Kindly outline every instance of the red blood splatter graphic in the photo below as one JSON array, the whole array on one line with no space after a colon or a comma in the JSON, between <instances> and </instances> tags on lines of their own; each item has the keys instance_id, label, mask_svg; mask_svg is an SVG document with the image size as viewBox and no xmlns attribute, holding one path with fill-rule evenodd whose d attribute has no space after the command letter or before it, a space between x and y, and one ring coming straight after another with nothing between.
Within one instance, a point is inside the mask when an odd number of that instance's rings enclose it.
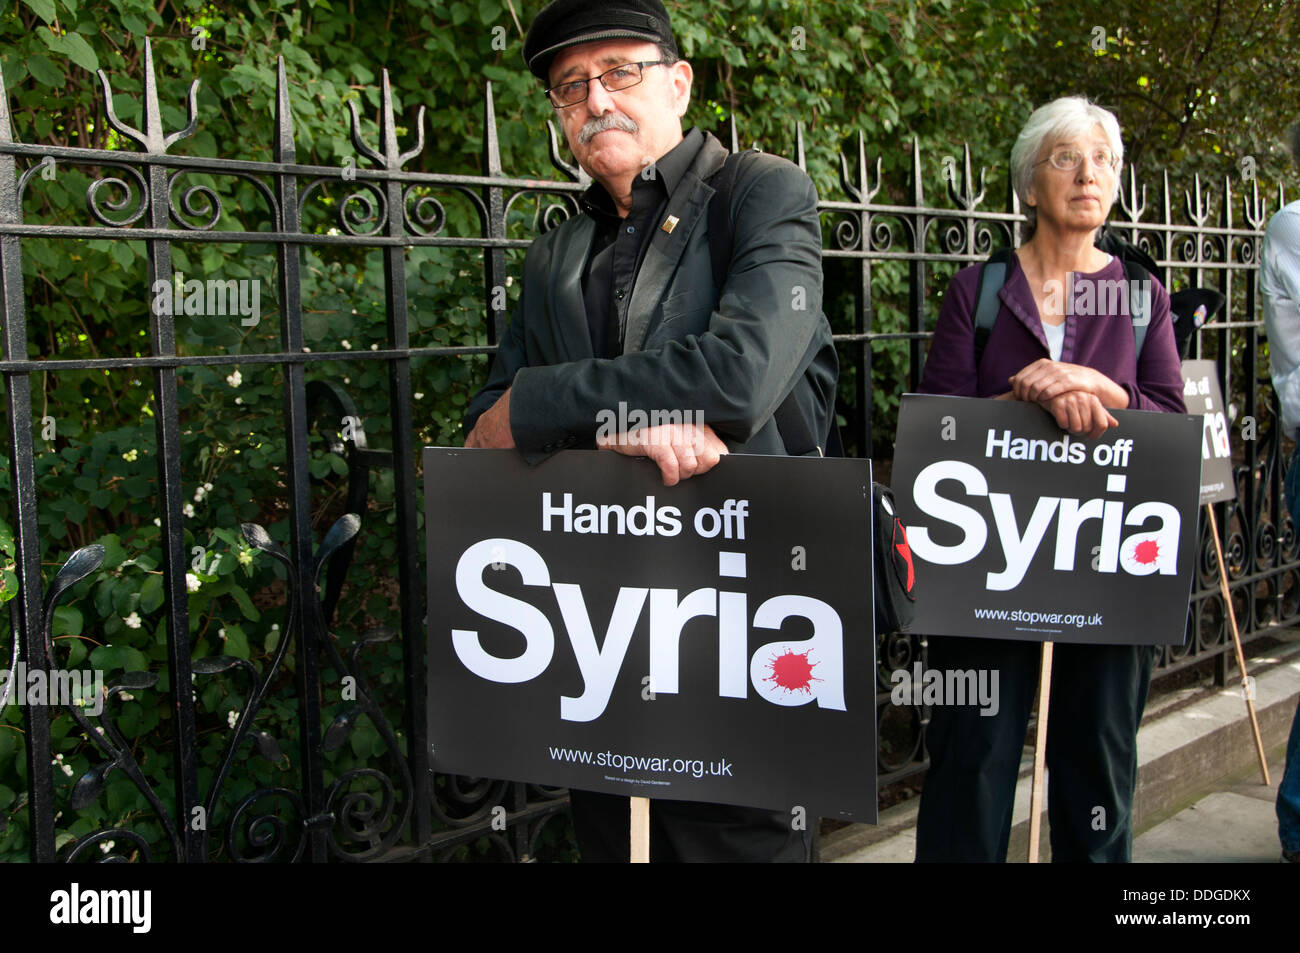
<instances>
[{"instance_id":1,"label":"red blood splatter graphic","mask_svg":"<svg viewBox=\"0 0 1300 953\"><path fill-rule=\"evenodd\" d=\"M764 681L774 682L776 686L784 689L789 692L800 691L811 693L810 681L821 681L812 675L812 670L818 663L811 662L808 656L811 652L795 653L788 648L780 656L773 656L768 665L772 674L764 678Z\"/></svg>"},{"instance_id":2,"label":"red blood splatter graphic","mask_svg":"<svg viewBox=\"0 0 1300 953\"><path fill-rule=\"evenodd\" d=\"M907 567L907 579L905 589L906 592L910 593L914 584L914 568L910 546L906 538L905 532L903 532L903 542L895 544L894 548L898 552L905 562ZM901 529L901 522L898 527Z\"/></svg>"},{"instance_id":3,"label":"red blood splatter graphic","mask_svg":"<svg viewBox=\"0 0 1300 953\"><path fill-rule=\"evenodd\" d=\"M1155 539L1140 541L1136 546L1134 550L1133 558L1136 563L1143 564L1150 564L1155 562L1159 554L1158 545Z\"/></svg>"}]
</instances>

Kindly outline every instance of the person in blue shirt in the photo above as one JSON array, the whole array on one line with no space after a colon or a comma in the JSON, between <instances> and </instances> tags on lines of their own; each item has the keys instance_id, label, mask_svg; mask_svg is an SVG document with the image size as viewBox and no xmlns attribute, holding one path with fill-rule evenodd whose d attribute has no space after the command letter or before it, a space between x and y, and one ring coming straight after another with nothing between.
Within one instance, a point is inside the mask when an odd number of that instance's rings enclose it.
<instances>
[{"instance_id":1,"label":"person in blue shirt","mask_svg":"<svg viewBox=\"0 0 1300 953\"><path fill-rule=\"evenodd\" d=\"M1259 279L1268 338L1272 379L1281 404L1285 433L1298 443L1289 464L1285 481L1286 502L1294 524L1300 528L1300 357L1300 199L1281 208L1271 219L1266 232ZM1298 705L1288 741L1284 775L1278 791L1277 808L1280 838L1284 861L1300 862L1300 709ZM1296 163L1300 167L1300 119L1286 130L1287 144Z\"/></svg>"}]
</instances>

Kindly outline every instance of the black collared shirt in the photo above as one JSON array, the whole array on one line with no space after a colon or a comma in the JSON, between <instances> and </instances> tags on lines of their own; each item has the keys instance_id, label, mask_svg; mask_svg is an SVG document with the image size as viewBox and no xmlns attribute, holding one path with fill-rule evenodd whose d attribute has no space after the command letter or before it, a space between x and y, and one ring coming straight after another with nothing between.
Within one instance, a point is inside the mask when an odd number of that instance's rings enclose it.
<instances>
[{"instance_id":1,"label":"black collared shirt","mask_svg":"<svg viewBox=\"0 0 1300 953\"><path fill-rule=\"evenodd\" d=\"M635 278L655 229L663 225L669 196L693 162L704 140L702 131L696 126L670 151L632 180L632 208L626 217L620 217L612 199L600 182L594 182L579 199L580 209L595 220L597 228L582 278L584 302L594 355L599 358L613 358L622 351L622 330L625 326Z\"/></svg>"}]
</instances>

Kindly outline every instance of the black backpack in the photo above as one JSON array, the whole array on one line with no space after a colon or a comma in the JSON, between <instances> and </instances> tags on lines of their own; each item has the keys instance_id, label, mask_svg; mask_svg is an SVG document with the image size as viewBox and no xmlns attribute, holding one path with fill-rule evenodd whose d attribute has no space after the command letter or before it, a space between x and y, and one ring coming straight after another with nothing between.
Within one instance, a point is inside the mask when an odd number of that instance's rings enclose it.
<instances>
[{"instance_id":1,"label":"black backpack","mask_svg":"<svg viewBox=\"0 0 1300 953\"><path fill-rule=\"evenodd\" d=\"M915 617L915 567L903 524L896 514L892 491L883 485L872 482L873 523L875 530L873 544L875 629L877 635L908 631ZM708 228L712 269L715 287L722 289L732 258L734 236L730 215L731 197L740 166L747 156L759 152L753 149L729 155L710 182L715 191L708 206ZM792 411L793 395L779 407L774 416L780 432L788 447L789 434L796 424L808 418ZM833 413L828 433L819 445L825 456L845 456Z\"/></svg>"},{"instance_id":2,"label":"black backpack","mask_svg":"<svg viewBox=\"0 0 1300 953\"><path fill-rule=\"evenodd\" d=\"M873 541L875 574L874 587L875 625L877 635L910 631L915 616L916 576L914 561L907 539L904 525L897 515L892 490L874 481L872 487L875 536Z\"/></svg>"}]
</instances>

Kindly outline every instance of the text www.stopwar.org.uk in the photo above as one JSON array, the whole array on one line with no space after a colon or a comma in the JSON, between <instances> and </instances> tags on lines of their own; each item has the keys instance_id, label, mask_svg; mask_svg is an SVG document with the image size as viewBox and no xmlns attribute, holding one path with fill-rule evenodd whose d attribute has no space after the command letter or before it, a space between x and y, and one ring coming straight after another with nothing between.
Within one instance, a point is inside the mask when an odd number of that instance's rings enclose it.
<instances>
[{"instance_id":1,"label":"text www.stopwar.org.uk","mask_svg":"<svg viewBox=\"0 0 1300 953\"><path fill-rule=\"evenodd\" d=\"M1152 925L1195 926L1203 929L1215 925L1249 925L1251 921L1249 914L1186 914L1174 912L1161 914L1153 913L1131 914L1115 914L1115 924L1120 925Z\"/></svg>"},{"instance_id":2,"label":"text www.stopwar.org.uk","mask_svg":"<svg viewBox=\"0 0 1300 953\"><path fill-rule=\"evenodd\" d=\"M1040 611L973 608L976 619L1001 621L1022 622L1030 624L1063 625L1072 625L1078 627L1101 625L1103 621L1103 615L1097 612L1090 615Z\"/></svg>"},{"instance_id":3,"label":"text www.stopwar.org.uk","mask_svg":"<svg viewBox=\"0 0 1300 953\"><path fill-rule=\"evenodd\" d=\"M636 756L611 752L552 747L548 746L549 757L554 761L575 763L615 769L624 773L633 772L687 775L698 779L708 775L719 777L732 777L734 765L725 758L718 761L706 761L701 759L674 758L667 756ZM649 781L637 779L639 783L671 784L671 781ZM634 780L619 778L607 777L612 780Z\"/></svg>"}]
</instances>

